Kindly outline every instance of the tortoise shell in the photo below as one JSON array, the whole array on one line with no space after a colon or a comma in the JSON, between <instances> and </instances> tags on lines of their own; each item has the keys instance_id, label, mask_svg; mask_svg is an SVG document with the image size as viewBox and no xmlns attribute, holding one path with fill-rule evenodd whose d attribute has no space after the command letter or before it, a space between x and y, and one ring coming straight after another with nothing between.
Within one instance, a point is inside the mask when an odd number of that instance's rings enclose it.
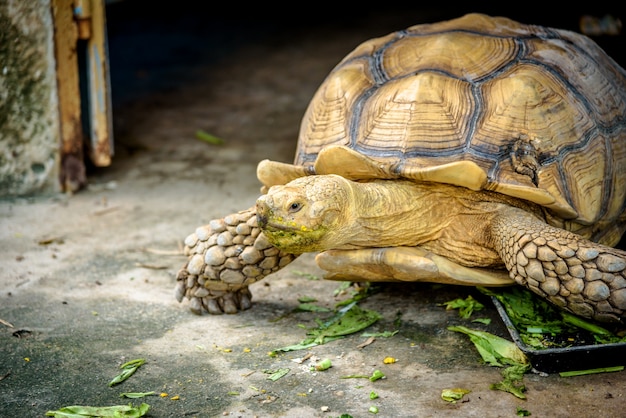
<instances>
[{"instance_id":1,"label":"tortoise shell","mask_svg":"<svg viewBox=\"0 0 626 418\"><path fill-rule=\"evenodd\" d=\"M337 173L354 179L381 178L408 178L423 181L445 182L478 190L488 190L531 201L544 207L548 222L608 245L616 245L626 226L626 72L589 38L575 32L518 23L507 18L470 14L457 19L431 24L422 24L365 42L357 47L336 66L317 90L302 121L294 164L313 174ZM336 146L346 147L375 161L380 169L360 171L352 166L348 155L335 154L335 164L320 164L320 152Z\"/></svg>"}]
</instances>

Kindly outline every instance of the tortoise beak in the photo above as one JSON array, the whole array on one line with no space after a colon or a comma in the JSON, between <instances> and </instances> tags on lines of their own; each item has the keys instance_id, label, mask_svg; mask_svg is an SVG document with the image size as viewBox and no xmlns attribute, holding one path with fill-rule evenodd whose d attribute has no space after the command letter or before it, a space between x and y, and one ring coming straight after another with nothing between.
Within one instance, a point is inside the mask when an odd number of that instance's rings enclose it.
<instances>
[{"instance_id":1,"label":"tortoise beak","mask_svg":"<svg viewBox=\"0 0 626 418\"><path fill-rule=\"evenodd\" d=\"M259 227L263 230L290 230L294 228L283 225L279 223L274 223L270 222L271 209L273 202L272 198L267 196L261 196L256 203L256 211L257 223Z\"/></svg>"}]
</instances>

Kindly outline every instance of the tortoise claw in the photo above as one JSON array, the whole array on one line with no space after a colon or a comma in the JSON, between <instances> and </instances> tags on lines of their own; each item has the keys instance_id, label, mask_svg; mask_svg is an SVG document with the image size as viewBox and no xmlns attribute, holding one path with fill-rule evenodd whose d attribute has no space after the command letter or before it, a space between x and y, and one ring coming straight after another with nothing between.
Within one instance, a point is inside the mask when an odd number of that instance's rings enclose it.
<instances>
[{"instance_id":1,"label":"tortoise claw","mask_svg":"<svg viewBox=\"0 0 626 418\"><path fill-rule=\"evenodd\" d=\"M235 293L227 292L220 298L218 298L218 302L223 312L229 314L236 314L238 311L237 300Z\"/></svg>"},{"instance_id":2,"label":"tortoise claw","mask_svg":"<svg viewBox=\"0 0 626 418\"><path fill-rule=\"evenodd\" d=\"M252 296L247 286L234 291L213 291L210 295L203 297L193 296L189 297L190 303L190 310L197 315L201 315L206 312L213 315L230 314L236 314L240 311L247 310L252 306L251 300Z\"/></svg>"},{"instance_id":3,"label":"tortoise claw","mask_svg":"<svg viewBox=\"0 0 626 418\"><path fill-rule=\"evenodd\" d=\"M209 314L218 315L222 314L223 312L221 308L217 299L210 299L207 304L207 310Z\"/></svg>"}]
</instances>

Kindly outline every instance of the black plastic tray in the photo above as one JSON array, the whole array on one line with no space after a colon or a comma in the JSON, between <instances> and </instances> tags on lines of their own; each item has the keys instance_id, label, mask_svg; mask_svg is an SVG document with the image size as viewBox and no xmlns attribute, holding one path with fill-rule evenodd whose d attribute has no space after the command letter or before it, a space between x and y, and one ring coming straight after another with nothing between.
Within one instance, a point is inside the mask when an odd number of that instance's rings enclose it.
<instances>
[{"instance_id":1,"label":"black plastic tray","mask_svg":"<svg viewBox=\"0 0 626 418\"><path fill-rule=\"evenodd\" d=\"M528 358L533 368L540 372L553 373L619 366L626 366L626 343L619 343L584 345L561 348L534 349L523 342L517 330L508 316L504 307L498 299L492 296L491 298L495 306L514 342Z\"/></svg>"}]
</instances>

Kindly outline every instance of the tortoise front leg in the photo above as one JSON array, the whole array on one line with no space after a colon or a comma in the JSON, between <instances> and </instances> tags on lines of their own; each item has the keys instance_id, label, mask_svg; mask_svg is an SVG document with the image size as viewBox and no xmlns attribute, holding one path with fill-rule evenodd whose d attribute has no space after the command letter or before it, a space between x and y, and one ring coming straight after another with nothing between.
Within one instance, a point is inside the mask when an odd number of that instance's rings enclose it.
<instances>
[{"instance_id":1,"label":"tortoise front leg","mask_svg":"<svg viewBox=\"0 0 626 418\"><path fill-rule=\"evenodd\" d=\"M293 261L298 256L280 251L269 243L257 225L255 207L214 220L207 225L199 227L185 239L185 254L189 256L186 263L178 273L175 296L180 303L185 297L190 300L190 310L199 315L206 311L212 314L233 313L250 308L252 295L247 287L252 284L275 272Z\"/></svg>"},{"instance_id":2,"label":"tortoise front leg","mask_svg":"<svg viewBox=\"0 0 626 418\"><path fill-rule=\"evenodd\" d=\"M506 264L512 279L561 308L583 317L591 318L603 322L623 322L626 318L626 252L590 241L574 233L548 225L518 209L510 208L507 213L493 219L490 230L494 246Z\"/></svg>"}]
</instances>

